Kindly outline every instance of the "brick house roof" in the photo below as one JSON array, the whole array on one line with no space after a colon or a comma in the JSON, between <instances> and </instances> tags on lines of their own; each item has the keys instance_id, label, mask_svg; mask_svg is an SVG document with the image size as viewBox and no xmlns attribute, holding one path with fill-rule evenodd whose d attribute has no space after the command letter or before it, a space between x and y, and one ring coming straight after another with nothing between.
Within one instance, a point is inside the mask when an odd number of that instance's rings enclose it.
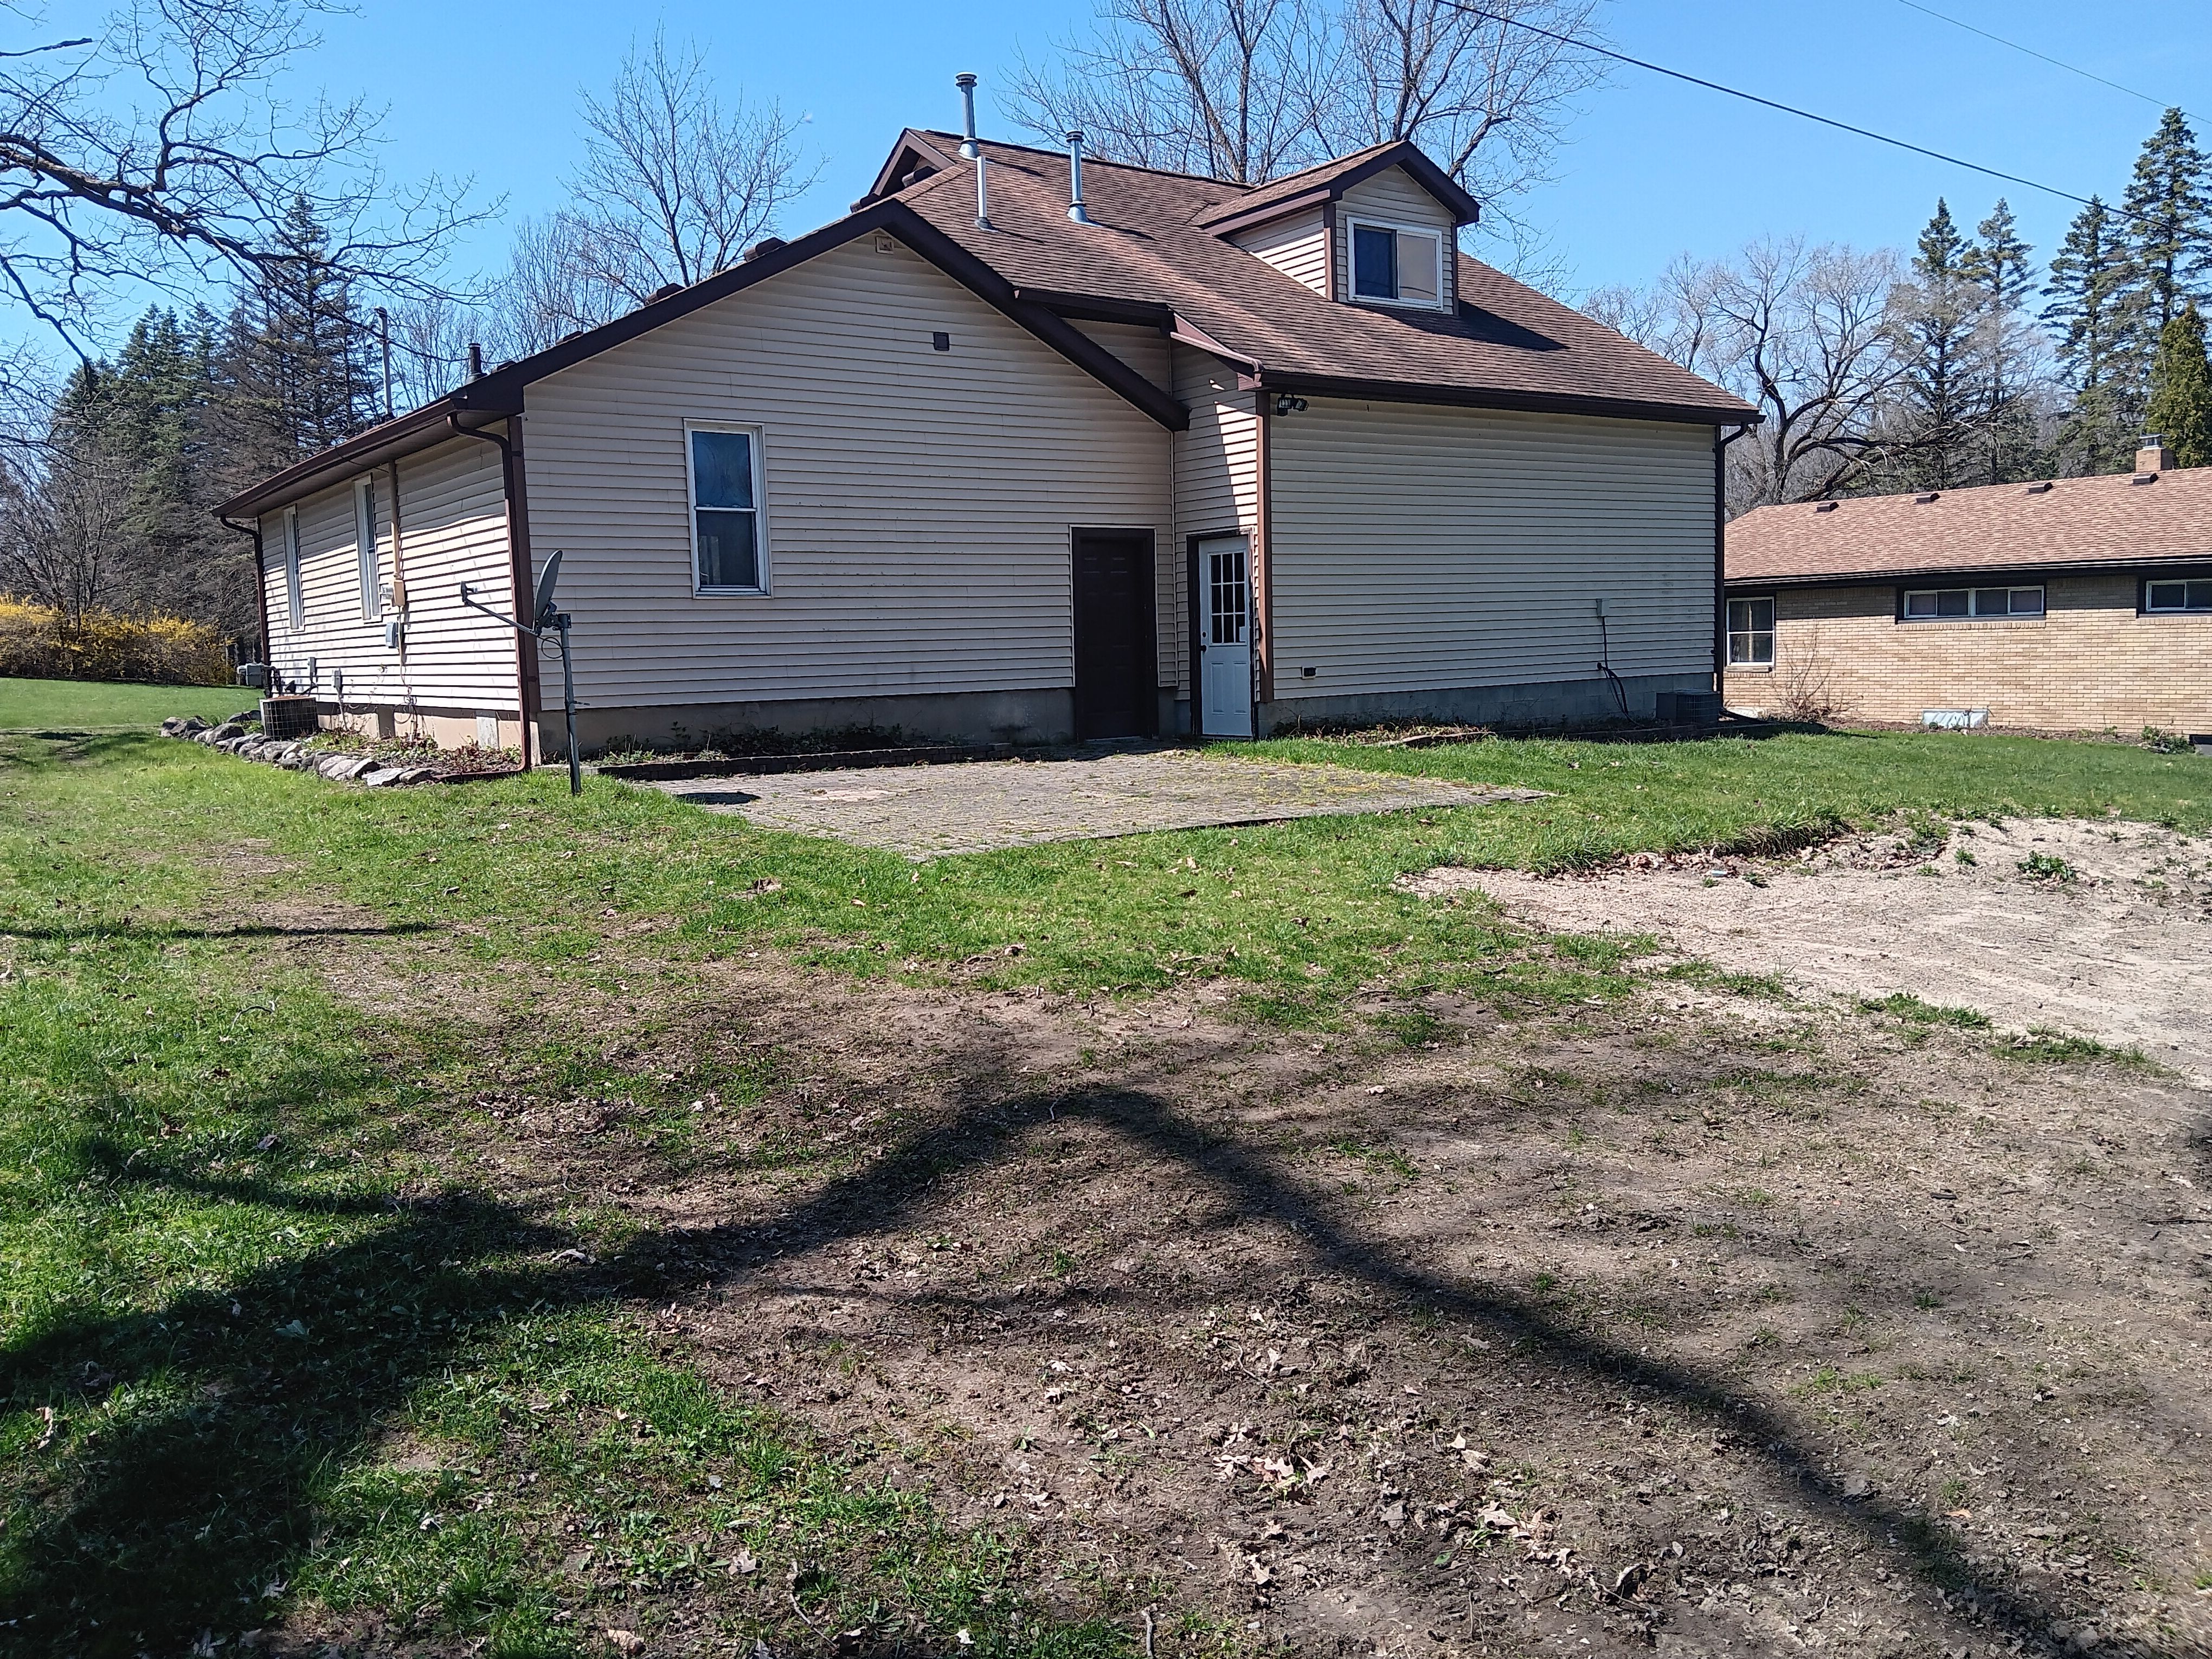
<instances>
[{"instance_id":1,"label":"brick house roof","mask_svg":"<svg viewBox=\"0 0 2212 1659\"><path fill-rule=\"evenodd\" d=\"M1997 574L2136 566L2160 562L2212 562L2212 466L2159 471L1977 487L1919 495L1896 495L1757 507L1729 523L1725 534L1725 574L1731 586L1799 586L1920 576Z\"/></svg>"}]
</instances>

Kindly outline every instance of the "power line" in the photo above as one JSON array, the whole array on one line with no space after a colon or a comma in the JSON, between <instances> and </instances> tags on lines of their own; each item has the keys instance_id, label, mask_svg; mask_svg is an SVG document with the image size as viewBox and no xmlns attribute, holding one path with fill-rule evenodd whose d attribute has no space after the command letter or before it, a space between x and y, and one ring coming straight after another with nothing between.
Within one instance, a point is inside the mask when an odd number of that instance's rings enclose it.
<instances>
[{"instance_id":1,"label":"power line","mask_svg":"<svg viewBox=\"0 0 2212 1659\"><path fill-rule=\"evenodd\" d=\"M2004 46L2163 109L2171 106L2166 101L2138 91L1920 3L1916 0L1898 0L1900 4Z\"/></svg>"},{"instance_id":2,"label":"power line","mask_svg":"<svg viewBox=\"0 0 2212 1659\"><path fill-rule=\"evenodd\" d=\"M2091 198L2020 175L2014 174L1725 85L1621 53L1578 37L1553 32L1518 19L1445 0L1449 8L1470 15L1532 33L1570 46L1946 163L2087 206L2094 204ZM2100 204L2116 216L2145 218L2123 207Z\"/></svg>"}]
</instances>

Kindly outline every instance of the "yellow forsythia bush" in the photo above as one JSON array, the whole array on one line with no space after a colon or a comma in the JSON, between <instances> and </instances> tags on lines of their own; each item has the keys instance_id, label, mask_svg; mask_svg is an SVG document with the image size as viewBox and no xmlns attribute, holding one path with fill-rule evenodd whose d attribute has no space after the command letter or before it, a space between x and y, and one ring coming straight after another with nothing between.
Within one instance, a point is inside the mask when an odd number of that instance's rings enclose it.
<instances>
[{"instance_id":1,"label":"yellow forsythia bush","mask_svg":"<svg viewBox=\"0 0 2212 1659\"><path fill-rule=\"evenodd\" d=\"M67 626L60 612L34 603L0 595L0 676L209 685L229 684L234 678L223 636L206 624L164 614L132 618L106 611L87 612L78 626Z\"/></svg>"}]
</instances>

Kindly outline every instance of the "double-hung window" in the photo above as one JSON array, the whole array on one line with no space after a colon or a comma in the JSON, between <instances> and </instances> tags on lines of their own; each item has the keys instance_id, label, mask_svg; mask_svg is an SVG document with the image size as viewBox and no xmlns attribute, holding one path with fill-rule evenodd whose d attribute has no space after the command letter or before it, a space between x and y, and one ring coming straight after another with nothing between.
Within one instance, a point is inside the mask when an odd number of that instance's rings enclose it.
<instances>
[{"instance_id":1,"label":"double-hung window","mask_svg":"<svg viewBox=\"0 0 2212 1659\"><path fill-rule=\"evenodd\" d=\"M694 424L686 428L696 585L701 592L759 592L766 591L766 540L759 428Z\"/></svg>"},{"instance_id":2,"label":"double-hung window","mask_svg":"<svg viewBox=\"0 0 2212 1659\"><path fill-rule=\"evenodd\" d=\"M1444 237L1436 231L1408 229L1354 222L1352 227L1352 293L1356 300L1435 307L1441 304Z\"/></svg>"},{"instance_id":3,"label":"double-hung window","mask_svg":"<svg viewBox=\"0 0 2212 1659\"><path fill-rule=\"evenodd\" d=\"M1728 610L1728 660L1729 666L1771 668L1774 663L1776 600L1770 597L1729 600Z\"/></svg>"},{"instance_id":4,"label":"double-hung window","mask_svg":"<svg viewBox=\"0 0 2212 1659\"><path fill-rule=\"evenodd\" d=\"M1904 594L1900 615L1906 621L2015 617L2042 617L2045 613L2045 590L2041 586L1910 590Z\"/></svg>"},{"instance_id":5,"label":"double-hung window","mask_svg":"<svg viewBox=\"0 0 2212 1659\"><path fill-rule=\"evenodd\" d=\"M290 628L297 631L303 624L304 617L298 512L296 508L287 508L283 518L283 562L288 617Z\"/></svg>"},{"instance_id":6,"label":"double-hung window","mask_svg":"<svg viewBox=\"0 0 2212 1659\"><path fill-rule=\"evenodd\" d=\"M380 564L376 533L376 505L374 479L363 478L355 485L355 509L358 580L362 619L372 622L380 619Z\"/></svg>"},{"instance_id":7,"label":"double-hung window","mask_svg":"<svg viewBox=\"0 0 2212 1659\"><path fill-rule=\"evenodd\" d=\"M2143 610L2148 613L2212 612L2212 580L2199 579L2181 580L2152 580L2145 583Z\"/></svg>"}]
</instances>

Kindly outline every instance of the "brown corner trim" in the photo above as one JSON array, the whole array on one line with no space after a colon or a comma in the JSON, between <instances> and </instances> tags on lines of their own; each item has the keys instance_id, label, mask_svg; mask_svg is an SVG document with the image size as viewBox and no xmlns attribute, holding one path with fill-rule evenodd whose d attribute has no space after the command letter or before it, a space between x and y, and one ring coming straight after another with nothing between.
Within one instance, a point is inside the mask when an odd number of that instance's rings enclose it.
<instances>
[{"instance_id":1,"label":"brown corner trim","mask_svg":"<svg viewBox=\"0 0 2212 1659\"><path fill-rule=\"evenodd\" d=\"M1273 594L1271 430L1271 394L1264 391L1254 394L1257 422L1255 455L1257 521L1255 529L1254 573L1261 577L1254 613L1257 685L1253 713L1254 738L1260 737L1261 709L1274 700L1275 669L1273 601Z\"/></svg>"}]
</instances>

